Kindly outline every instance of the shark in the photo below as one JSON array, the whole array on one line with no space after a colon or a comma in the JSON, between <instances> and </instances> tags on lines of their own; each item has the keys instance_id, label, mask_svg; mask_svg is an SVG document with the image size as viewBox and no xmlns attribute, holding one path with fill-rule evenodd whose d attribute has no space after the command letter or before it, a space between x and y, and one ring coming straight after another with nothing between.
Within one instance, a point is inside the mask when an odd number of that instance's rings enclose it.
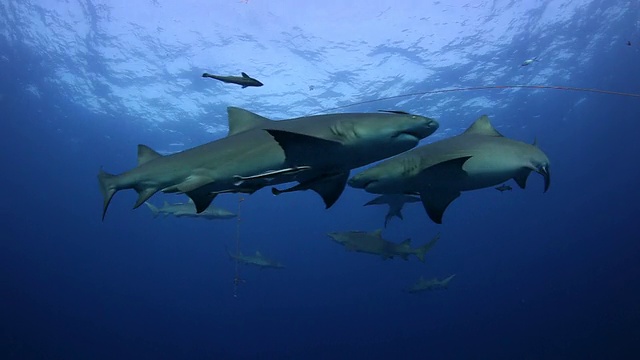
<instances>
[{"instance_id":1,"label":"shark","mask_svg":"<svg viewBox=\"0 0 640 360\"><path fill-rule=\"evenodd\" d=\"M418 194L430 219L436 223L441 225L443 215L448 206L461 195L461 192L495 186L513 178L520 188L525 189L527 179L532 171L539 173L544 177L544 193L548 190L550 183L549 160L546 154L535 143L529 144L506 138L495 129L487 116L483 115L468 128L462 134L416 148L384 161L359 173L350 179L348 183L351 187L363 189L374 194Z\"/></svg>"},{"instance_id":2,"label":"shark","mask_svg":"<svg viewBox=\"0 0 640 360\"><path fill-rule=\"evenodd\" d=\"M162 155L145 145L138 145L138 162L136 167L117 175L111 174L100 169L98 179L103 198L102 220L116 191L133 188L139 195L133 209L141 205L157 192L185 194L194 202L197 214L204 211L219 193L252 193L266 186L298 181L299 185L285 192L311 189L321 196L327 209L334 204L345 188L350 170L400 153L417 146L419 141L434 132L439 126L435 120L417 115L393 113L342 113L310 116L274 121L241 108L228 107L229 131L227 136L178 153ZM279 139L275 139L271 132L276 133Z\"/></svg>"},{"instance_id":3,"label":"shark","mask_svg":"<svg viewBox=\"0 0 640 360\"><path fill-rule=\"evenodd\" d=\"M400 243L394 243L387 240L383 239L381 234L382 230L379 229L372 232L358 231L334 232L328 233L328 236L338 243L344 246L347 250L377 255L381 256L384 260L393 258L396 256L402 257L404 260L408 260L409 255L415 255L420 261L425 262L425 255L436 243L439 239L441 235L437 234L431 241L420 247L416 248L411 248L411 239L407 239Z\"/></svg>"},{"instance_id":4,"label":"shark","mask_svg":"<svg viewBox=\"0 0 640 360\"><path fill-rule=\"evenodd\" d=\"M389 208L387 213L385 217L384 227L386 228L389 220L395 216L402 220L403 220L402 209L405 203L413 203L421 201L419 197L409 195L401 194L384 194L386 195L381 195L366 203L364 206L373 205L382 205L386 204Z\"/></svg>"},{"instance_id":5,"label":"shark","mask_svg":"<svg viewBox=\"0 0 640 360\"><path fill-rule=\"evenodd\" d=\"M411 286L406 292L412 293L416 293L426 291L439 290L443 290L448 288L449 282L456 276L454 274L442 280L438 280L437 278L433 278L429 280L426 280L421 276L418 281Z\"/></svg>"},{"instance_id":6,"label":"shark","mask_svg":"<svg viewBox=\"0 0 640 360\"><path fill-rule=\"evenodd\" d=\"M207 73L203 73L201 77L212 78L226 83L230 83L239 85L243 88L250 87L259 87L263 86L263 83L247 75L246 73L242 72L240 77L236 76L225 76L215 75Z\"/></svg>"},{"instance_id":7,"label":"shark","mask_svg":"<svg viewBox=\"0 0 640 360\"><path fill-rule=\"evenodd\" d=\"M172 215L176 217L184 217L210 219L230 219L236 217L236 214L225 209L212 206L207 207L203 212L197 213L195 205L192 200L189 199L187 203L175 203L171 204L165 201L162 207L159 208L148 202L143 203L152 211L154 218L158 217L161 214L165 216Z\"/></svg>"},{"instance_id":8,"label":"shark","mask_svg":"<svg viewBox=\"0 0 640 360\"><path fill-rule=\"evenodd\" d=\"M282 269L286 267L279 262L268 258L263 255L257 250L254 255L244 255L240 252L237 254L232 254L227 248L226 250L230 258L240 263L257 266L263 269L265 268Z\"/></svg>"}]
</instances>

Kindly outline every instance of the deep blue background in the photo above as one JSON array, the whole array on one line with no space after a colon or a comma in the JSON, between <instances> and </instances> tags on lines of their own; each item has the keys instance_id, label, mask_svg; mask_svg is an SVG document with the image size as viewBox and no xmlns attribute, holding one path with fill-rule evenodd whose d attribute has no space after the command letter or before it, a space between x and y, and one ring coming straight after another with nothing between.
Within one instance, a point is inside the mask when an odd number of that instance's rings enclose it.
<instances>
[{"instance_id":1,"label":"deep blue background","mask_svg":"<svg viewBox=\"0 0 640 360\"><path fill-rule=\"evenodd\" d=\"M500 122L520 124L538 113L538 121L501 130L508 136L530 142L535 136L552 161L551 191L543 195L541 178L533 173L526 190L502 193L489 189L464 194L448 209L442 227L431 223L418 203L407 205L403 223L394 218L384 236L396 242L410 236L418 246L440 231L443 236L424 264L416 261L383 261L373 256L347 252L324 235L329 231L374 230L382 225L385 208L360 206L372 197L349 188L333 209L325 211L319 198L311 193L286 194L274 199L266 190L245 198L241 213L241 248L248 253L258 250L285 263L286 270L273 271L242 267L241 274L247 281L233 298L234 267L223 248L235 246L236 222L181 219L153 219L146 209L130 210L136 193L126 190L116 195L104 223L100 221L102 199L95 176L101 165L114 173L134 166L136 144L164 145L163 136L117 114L101 117L67 102L58 89L38 80L47 71L35 54L11 47L8 64L0 70L1 157L0 324L0 358L18 359L39 358L217 358L481 358L536 359L637 358L640 352L640 249L638 245L640 98L549 90L532 97L524 93L500 115ZM569 84L640 93L639 52L621 48L620 52L602 54L583 72L593 74ZM401 291L420 277L441 277L457 274L447 291L410 295ZM238 195L224 195L215 204L236 211ZM40 100L23 92L25 83L37 83L42 95ZM211 139L195 130L192 136L204 142ZM487 92L487 97L500 99L500 92ZM177 197L157 195L156 202ZM582 96L588 99L578 106L573 106Z\"/></svg>"}]
</instances>

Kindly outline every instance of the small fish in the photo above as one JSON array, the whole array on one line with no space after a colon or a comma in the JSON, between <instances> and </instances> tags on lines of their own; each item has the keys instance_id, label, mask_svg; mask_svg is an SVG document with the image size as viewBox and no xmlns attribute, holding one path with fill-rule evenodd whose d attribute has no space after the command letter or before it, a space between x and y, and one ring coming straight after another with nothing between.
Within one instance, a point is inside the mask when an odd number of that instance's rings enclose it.
<instances>
[{"instance_id":1,"label":"small fish","mask_svg":"<svg viewBox=\"0 0 640 360\"><path fill-rule=\"evenodd\" d=\"M627 45L629 46L633 45L631 43L631 41L627 41Z\"/></svg>"},{"instance_id":2,"label":"small fish","mask_svg":"<svg viewBox=\"0 0 640 360\"><path fill-rule=\"evenodd\" d=\"M538 58L537 57L533 57L535 58L525 60L521 65L522 67L527 66L533 63L533 62L540 61L536 59Z\"/></svg>"},{"instance_id":3,"label":"small fish","mask_svg":"<svg viewBox=\"0 0 640 360\"><path fill-rule=\"evenodd\" d=\"M251 86L254 87L259 87L264 85L256 79L250 77L246 73L242 72L240 77L236 76L223 76L215 75L207 73L203 73L202 77L207 77L215 79L226 83L230 83L240 85L244 88Z\"/></svg>"},{"instance_id":4,"label":"small fish","mask_svg":"<svg viewBox=\"0 0 640 360\"><path fill-rule=\"evenodd\" d=\"M512 187L508 185L504 184L501 185L495 188L495 189L501 192L507 191L511 191L512 189Z\"/></svg>"}]
</instances>

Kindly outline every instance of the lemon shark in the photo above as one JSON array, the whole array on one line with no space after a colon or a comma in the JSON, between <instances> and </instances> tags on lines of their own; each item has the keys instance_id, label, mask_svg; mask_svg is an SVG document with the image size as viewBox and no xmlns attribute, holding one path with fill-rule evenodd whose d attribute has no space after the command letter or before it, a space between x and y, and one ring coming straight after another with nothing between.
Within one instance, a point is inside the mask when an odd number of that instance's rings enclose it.
<instances>
[{"instance_id":1,"label":"lemon shark","mask_svg":"<svg viewBox=\"0 0 640 360\"><path fill-rule=\"evenodd\" d=\"M117 176L110 174L100 169L98 178L103 198L103 220L113 195L119 190L134 189L139 195L134 207L138 207L157 192L174 193L184 193L192 199L198 213L205 210L217 194L229 192L253 193L265 186L295 181L301 182L292 191L312 189L322 197L327 208L333 205L343 191L351 169L384 159L415 147L421 139L433 133L439 127L436 121L425 117L402 113L350 113L319 115L276 121L271 120L241 108L228 107L229 132L226 137L174 154L162 155L144 145L138 145L138 166ZM268 131L273 131L279 139L275 139Z\"/></svg>"},{"instance_id":2,"label":"lemon shark","mask_svg":"<svg viewBox=\"0 0 640 360\"><path fill-rule=\"evenodd\" d=\"M261 268L267 268L282 269L286 267L279 262L268 258L267 258L258 251L255 252L255 255L244 255L240 252L237 254L232 254L227 248L226 250L230 258L240 263L257 266Z\"/></svg>"},{"instance_id":3,"label":"lemon shark","mask_svg":"<svg viewBox=\"0 0 640 360\"><path fill-rule=\"evenodd\" d=\"M424 207L429 217L436 223L442 223L442 216L449 205L465 191L495 186L513 178L519 186L524 189L529 175L533 170L544 177L544 192L548 190L550 184L549 159L537 146L509 139L500 134L491 124L487 116L482 116L460 135L419 147L382 162L356 175L348 181L350 186L364 189L368 192L378 194L419 194Z\"/></svg>"},{"instance_id":4,"label":"lemon shark","mask_svg":"<svg viewBox=\"0 0 640 360\"><path fill-rule=\"evenodd\" d=\"M426 253L432 248L439 239L438 233L431 241L420 247L416 248L410 248L411 240L407 239L399 244L383 239L381 234L382 230L379 229L372 232L359 231L333 232L328 233L328 236L338 243L344 246L347 250L377 255L379 255L385 260L397 256L401 257L405 260L408 260L409 255L415 255L420 261L424 262Z\"/></svg>"},{"instance_id":5,"label":"lemon shark","mask_svg":"<svg viewBox=\"0 0 640 360\"><path fill-rule=\"evenodd\" d=\"M242 72L240 77L236 76L225 76L215 75L207 73L203 73L202 77L206 77L215 79L226 83L230 83L239 85L243 88L250 87L248 86L255 87L260 87L264 84L256 79L250 77L246 73Z\"/></svg>"},{"instance_id":6,"label":"lemon shark","mask_svg":"<svg viewBox=\"0 0 640 360\"><path fill-rule=\"evenodd\" d=\"M145 204L152 211L154 218L158 217L161 214L166 216L172 215L176 217L185 217L209 219L230 219L236 217L236 214L225 209L212 206L207 207L204 211L197 214L195 204L189 199L188 203L177 203L169 204L166 200L163 205L163 206L159 208L147 201Z\"/></svg>"},{"instance_id":7,"label":"lemon shark","mask_svg":"<svg viewBox=\"0 0 640 360\"><path fill-rule=\"evenodd\" d=\"M401 194L386 194L377 197L363 205L365 206L372 205L388 205L389 209L385 217L384 227L386 228L389 220L395 216L402 220L403 220L402 209L405 203L412 203L421 201L419 197L409 195Z\"/></svg>"},{"instance_id":8,"label":"lemon shark","mask_svg":"<svg viewBox=\"0 0 640 360\"><path fill-rule=\"evenodd\" d=\"M439 290L443 290L448 288L449 283L455 276L455 274L441 280L436 279L438 278L433 278L429 280L426 280L421 276L418 281L411 286L406 292L412 293L416 293L426 291Z\"/></svg>"}]
</instances>

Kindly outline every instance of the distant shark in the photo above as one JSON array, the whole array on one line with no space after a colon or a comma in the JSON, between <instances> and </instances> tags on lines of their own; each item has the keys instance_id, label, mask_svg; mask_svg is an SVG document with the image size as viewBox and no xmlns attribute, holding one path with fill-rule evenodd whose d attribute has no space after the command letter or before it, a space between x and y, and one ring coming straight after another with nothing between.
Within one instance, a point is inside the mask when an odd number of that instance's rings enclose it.
<instances>
[{"instance_id":1,"label":"distant shark","mask_svg":"<svg viewBox=\"0 0 640 360\"><path fill-rule=\"evenodd\" d=\"M226 83L230 83L240 85L244 88L251 86L252 87L259 87L264 85L256 79L250 77L246 73L242 72L240 77L236 76L223 76L215 75L207 73L203 73L202 77L206 77L215 79Z\"/></svg>"},{"instance_id":2,"label":"distant shark","mask_svg":"<svg viewBox=\"0 0 640 360\"><path fill-rule=\"evenodd\" d=\"M421 201L419 197L409 195L399 194L386 194L377 197L363 205L365 206L372 205L382 205L386 204L389 208L387 213L385 217L384 227L386 228L389 220L395 216L402 220L403 220L402 209L405 203L412 203Z\"/></svg>"},{"instance_id":3,"label":"distant shark","mask_svg":"<svg viewBox=\"0 0 640 360\"><path fill-rule=\"evenodd\" d=\"M487 116L482 116L477 120L462 134L413 149L393 158L384 161L356 175L349 180L349 185L355 188L361 188L371 193L382 194L408 194L419 193L426 212L434 222L440 224L445 210L464 191L491 187L513 178L520 187L524 189L529 175L532 170L544 176L544 192L548 190L550 184L549 159L535 144L531 145L504 137L492 126Z\"/></svg>"},{"instance_id":4,"label":"distant shark","mask_svg":"<svg viewBox=\"0 0 640 360\"><path fill-rule=\"evenodd\" d=\"M177 203L169 204L166 200L161 208L159 208L148 202L145 203L153 213L154 218L159 216L161 214L165 216L172 215L176 217L185 217L209 219L230 219L236 217L236 214L224 209L211 206L207 207L203 212L197 213L196 210L195 205L190 199L187 203Z\"/></svg>"},{"instance_id":5,"label":"distant shark","mask_svg":"<svg viewBox=\"0 0 640 360\"><path fill-rule=\"evenodd\" d=\"M237 254L231 254L227 248L228 255L234 260L244 264L253 265L257 266L261 268L267 268L282 269L285 267L281 263L268 258L264 256L258 251L255 252L255 255L244 255L240 252Z\"/></svg>"},{"instance_id":6,"label":"distant shark","mask_svg":"<svg viewBox=\"0 0 640 360\"><path fill-rule=\"evenodd\" d=\"M265 186L297 181L299 185L286 191L306 190L310 189L318 193L323 199L327 208L333 205L344 189L350 170L397 154L415 147L421 139L433 133L439 125L436 121L422 116L392 113L354 113L319 115L278 121L273 121L243 109L228 107L229 133L226 137L177 153L164 156L144 145L138 145L138 166L120 175L113 175L100 170L98 178L103 197L103 220L113 195L121 189L135 189L139 196L133 208L138 207L158 191L169 193L184 193L192 199L198 213L205 210L218 193L252 193ZM278 133L276 141L270 132Z\"/></svg>"},{"instance_id":7,"label":"distant shark","mask_svg":"<svg viewBox=\"0 0 640 360\"><path fill-rule=\"evenodd\" d=\"M455 276L455 274L441 280L436 279L438 278L433 278L429 280L426 280L421 276L418 281L407 290L407 292L412 293L416 293L426 291L439 290L443 290L448 288L448 284Z\"/></svg>"},{"instance_id":8,"label":"distant shark","mask_svg":"<svg viewBox=\"0 0 640 360\"><path fill-rule=\"evenodd\" d=\"M405 260L408 260L409 255L415 255L420 261L424 262L426 253L432 248L439 239L439 234L434 237L430 242L420 247L411 249L410 245L412 240L408 239L398 244L383 239L381 234L382 230L378 230L371 232L358 231L336 232L331 232L327 235L338 243L344 246L347 250L377 255L381 256L384 260L397 256L401 257Z\"/></svg>"}]
</instances>

